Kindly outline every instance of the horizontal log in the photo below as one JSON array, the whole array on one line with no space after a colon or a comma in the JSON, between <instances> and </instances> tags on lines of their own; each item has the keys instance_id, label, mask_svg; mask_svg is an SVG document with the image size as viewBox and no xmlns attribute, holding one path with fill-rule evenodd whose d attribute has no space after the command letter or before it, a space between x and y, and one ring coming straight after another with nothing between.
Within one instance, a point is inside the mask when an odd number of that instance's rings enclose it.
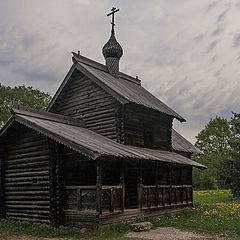
<instances>
[{"instance_id":1,"label":"horizontal log","mask_svg":"<svg viewBox=\"0 0 240 240\"><path fill-rule=\"evenodd\" d=\"M26 200L26 198L21 199L23 200L18 199L18 201L15 200L14 202L13 199L10 198L10 201L9 198L6 198L6 204L11 205L11 204L14 205L20 205L24 203L24 205L33 205L40 206L49 205L50 203L49 199L47 202L45 199L43 201L39 201L38 199L38 201L32 200L33 201Z\"/></svg>"},{"instance_id":2,"label":"horizontal log","mask_svg":"<svg viewBox=\"0 0 240 240\"><path fill-rule=\"evenodd\" d=\"M76 109L74 110L86 108L90 106L91 105L95 107L103 106L116 103L115 102L115 100L111 97L99 97L96 99L90 99L87 101L82 101L84 102L79 101L74 103L70 103L61 107L61 111L65 111L68 112L72 109Z\"/></svg>"},{"instance_id":3,"label":"horizontal log","mask_svg":"<svg viewBox=\"0 0 240 240\"><path fill-rule=\"evenodd\" d=\"M49 174L49 171L35 171L33 172L29 172L13 173L7 173L5 174L5 178L16 177L32 176L34 177L39 176L37 177L41 176L45 176Z\"/></svg>"},{"instance_id":4,"label":"horizontal log","mask_svg":"<svg viewBox=\"0 0 240 240\"><path fill-rule=\"evenodd\" d=\"M22 182L31 181L33 180L33 177L26 176L26 177L11 178L7 178L5 181L5 183L13 183L17 182L18 183ZM36 177L37 179L37 181L45 181L49 180L49 176L42 176L40 177Z\"/></svg>"},{"instance_id":5,"label":"horizontal log","mask_svg":"<svg viewBox=\"0 0 240 240\"><path fill-rule=\"evenodd\" d=\"M49 190L49 186L39 186L35 185L37 186L18 186L12 187L6 186L5 190L6 192L13 191L20 191L18 190L27 191L35 191L40 190L38 191L45 190Z\"/></svg>"},{"instance_id":6,"label":"horizontal log","mask_svg":"<svg viewBox=\"0 0 240 240\"><path fill-rule=\"evenodd\" d=\"M48 149L44 150L35 152L30 152L22 154L12 155L13 156L9 155L7 156L6 161L21 159L26 158L41 157L50 155L49 154L49 153Z\"/></svg>"},{"instance_id":7,"label":"horizontal log","mask_svg":"<svg viewBox=\"0 0 240 240\"><path fill-rule=\"evenodd\" d=\"M51 221L47 219L43 219L37 218L39 219L30 218L26 216L27 217L23 216L21 217L14 215L10 214L9 216L13 217L15 220L26 221L30 221L34 222L41 223L49 224L50 222Z\"/></svg>"},{"instance_id":8,"label":"horizontal log","mask_svg":"<svg viewBox=\"0 0 240 240\"><path fill-rule=\"evenodd\" d=\"M22 205L16 205L18 204L14 205L8 204L8 202L6 202L6 206L5 204L6 209L10 211L14 210L19 211L19 209L23 209L25 211L31 210L30 211L34 210L34 212L37 211L39 213L43 211L47 212L48 213L50 209L50 206L42 205L43 206L31 205L25 204L24 206L22 201Z\"/></svg>"},{"instance_id":9,"label":"horizontal log","mask_svg":"<svg viewBox=\"0 0 240 240\"><path fill-rule=\"evenodd\" d=\"M28 163L26 163L26 162L14 164L6 164L6 171L8 170L21 169L25 169L29 167L31 168L35 168L35 171L42 167L48 166L49 161L48 160L46 161L41 161L40 163L38 159L35 163L35 161L31 161L31 160L30 158Z\"/></svg>"},{"instance_id":10,"label":"horizontal log","mask_svg":"<svg viewBox=\"0 0 240 240\"><path fill-rule=\"evenodd\" d=\"M28 131L25 131L23 134L24 134L24 137L20 138L17 138L17 144L27 144L31 142L36 142L40 140L45 140L46 138L42 136L38 133L28 129ZM7 140L7 144L11 144L9 145L12 146L11 143L15 143L16 142L16 138L14 135L12 139L9 135L9 138ZM9 148L11 149L18 149L18 146L14 144L14 147ZM26 136L26 134L27 132L31 132L31 136ZM24 130L26 129L25 127Z\"/></svg>"},{"instance_id":11,"label":"horizontal log","mask_svg":"<svg viewBox=\"0 0 240 240\"><path fill-rule=\"evenodd\" d=\"M36 191L32 190L15 191L14 190L6 191L5 194L6 200L9 196L10 199L13 199L13 197L17 197L15 198L22 197L26 197L31 196L41 198L41 197L45 198L43 197L49 198L49 191L48 189L44 191L34 190Z\"/></svg>"},{"instance_id":12,"label":"horizontal log","mask_svg":"<svg viewBox=\"0 0 240 240\"><path fill-rule=\"evenodd\" d=\"M42 214L32 213L16 212L6 211L6 215L8 216L12 216L12 217L16 216L21 217L36 218L43 219L47 219L49 218L49 214Z\"/></svg>"},{"instance_id":13,"label":"horizontal log","mask_svg":"<svg viewBox=\"0 0 240 240\"><path fill-rule=\"evenodd\" d=\"M107 92L101 91L96 91L96 89L86 89L86 91L83 91L83 90L79 93L75 93L71 98L65 99L64 100L64 105L66 105L66 106L71 103L91 101L93 101L100 98L113 98L105 93Z\"/></svg>"},{"instance_id":14,"label":"horizontal log","mask_svg":"<svg viewBox=\"0 0 240 240\"><path fill-rule=\"evenodd\" d=\"M9 146L9 150L10 152L13 151L17 151L21 150L26 151L30 148L39 146L39 145L43 146L47 146L47 144L46 139L40 139L36 141L32 141L21 144L19 143L16 145Z\"/></svg>"},{"instance_id":15,"label":"horizontal log","mask_svg":"<svg viewBox=\"0 0 240 240\"><path fill-rule=\"evenodd\" d=\"M19 182L8 182L3 185L8 189L10 188L8 187L16 186L16 188L26 186L26 188L29 186L34 187L32 186L42 187L47 186L49 185L49 181L41 181L37 180L37 183L33 183L33 181Z\"/></svg>"},{"instance_id":16,"label":"horizontal log","mask_svg":"<svg viewBox=\"0 0 240 240\"><path fill-rule=\"evenodd\" d=\"M103 105L102 103L100 107L99 105L82 106L78 108L77 106L74 108L63 111L64 110L60 110L59 113L62 114L69 116L75 116L73 117L81 116L82 113L86 114L90 112L95 112L115 106L115 103L111 103L105 102ZM80 112L81 110L81 114Z\"/></svg>"},{"instance_id":17,"label":"horizontal log","mask_svg":"<svg viewBox=\"0 0 240 240\"><path fill-rule=\"evenodd\" d=\"M21 173L32 172L37 170L38 171L42 171L40 172L44 171L48 171L49 167L48 165L46 166L38 167L37 169L35 168L17 169L8 169L7 172L8 174L15 173Z\"/></svg>"},{"instance_id":18,"label":"horizontal log","mask_svg":"<svg viewBox=\"0 0 240 240\"><path fill-rule=\"evenodd\" d=\"M46 144L39 144L39 145L26 148L19 148L14 150L10 150L8 151L8 155L11 156L22 154L33 152L41 152L45 150L49 150L48 149Z\"/></svg>"}]
</instances>

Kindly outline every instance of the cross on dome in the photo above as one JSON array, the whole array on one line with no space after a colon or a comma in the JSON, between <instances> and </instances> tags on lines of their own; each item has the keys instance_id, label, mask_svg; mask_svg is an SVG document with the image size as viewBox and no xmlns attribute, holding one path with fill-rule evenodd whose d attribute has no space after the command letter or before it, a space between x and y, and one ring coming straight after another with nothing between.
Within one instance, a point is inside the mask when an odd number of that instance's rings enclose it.
<instances>
[{"instance_id":1,"label":"cross on dome","mask_svg":"<svg viewBox=\"0 0 240 240\"><path fill-rule=\"evenodd\" d=\"M118 9L114 7L112 7L111 12L112 13L107 14L107 16L111 16L112 14L112 23L111 21L112 27L112 33L114 34L115 19L115 15L113 15L121 9Z\"/></svg>"}]
</instances>

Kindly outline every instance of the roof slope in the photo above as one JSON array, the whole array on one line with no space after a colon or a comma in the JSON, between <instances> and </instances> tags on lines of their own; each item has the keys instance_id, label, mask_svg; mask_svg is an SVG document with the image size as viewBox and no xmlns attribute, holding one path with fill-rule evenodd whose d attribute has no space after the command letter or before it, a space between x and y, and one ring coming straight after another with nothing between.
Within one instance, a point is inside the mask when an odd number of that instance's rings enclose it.
<instances>
[{"instance_id":1,"label":"roof slope","mask_svg":"<svg viewBox=\"0 0 240 240\"><path fill-rule=\"evenodd\" d=\"M39 111L29 112L25 109L22 112L21 109L13 109L14 115L14 119L1 130L0 135L1 136L14 120L36 131L81 153L88 156L93 159L95 159L101 156L123 157L139 159L154 160L171 163L175 163L185 165L189 165L204 169L204 166L180 155L174 152L170 152L136 147L121 144L100 135L83 127L75 122L71 123L71 121L61 119L62 115L51 114L51 118L44 112Z\"/></svg>"},{"instance_id":2,"label":"roof slope","mask_svg":"<svg viewBox=\"0 0 240 240\"><path fill-rule=\"evenodd\" d=\"M138 104L161 112L167 114L176 118L182 122L186 120L169 107L154 96L144 88L141 85L139 80L120 72L119 75L119 79L117 79L110 74L109 74L106 66L94 61L74 53L73 60L77 69L88 77L93 80L101 87L118 100L124 104L130 102ZM53 98L47 110L49 110L57 99L64 87L62 84L61 86ZM66 79L66 81L64 85L68 84Z\"/></svg>"},{"instance_id":3,"label":"roof slope","mask_svg":"<svg viewBox=\"0 0 240 240\"><path fill-rule=\"evenodd\" d=\"M195 153L203 155L203 152L196 147L192 144L186 139L173 129L172 130L172 146L174 150L178 151L191 153Z\"/></svg>"}]
</instances>

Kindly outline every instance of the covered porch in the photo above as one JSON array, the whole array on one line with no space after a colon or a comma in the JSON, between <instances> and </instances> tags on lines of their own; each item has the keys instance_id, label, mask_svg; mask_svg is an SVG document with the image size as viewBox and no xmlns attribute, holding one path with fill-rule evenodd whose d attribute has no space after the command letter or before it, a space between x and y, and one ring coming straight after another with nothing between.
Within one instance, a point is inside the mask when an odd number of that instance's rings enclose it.
<instances>
[{"instance_id":1,"label":"covered porch","mask_svg":"<svg viewBox=\"0 0 240 240\"><path fill-rule=\"evenodd\" d=\"M176 164L150 160L144 160L125 158L115 158L103 157L93 161L85 159L76 159L71 157L72 161L65 161L64 168L65 189L64 200L64 224L71 226L86 226L93 225L98 223L103 224L125 220L137 217L159 215L168 212L178 211L192 206L192 167L186 165Z\"/></svg>"}]
</instances>

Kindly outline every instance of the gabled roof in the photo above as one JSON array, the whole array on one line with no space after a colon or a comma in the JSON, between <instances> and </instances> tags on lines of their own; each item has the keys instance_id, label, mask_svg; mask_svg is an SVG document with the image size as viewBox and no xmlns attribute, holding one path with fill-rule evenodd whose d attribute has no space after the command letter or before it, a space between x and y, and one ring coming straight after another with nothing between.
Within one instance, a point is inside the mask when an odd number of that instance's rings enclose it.
<instances>
[{"instance_id":1,"label":"gabled roof","mask_svg":"<svg viewBox=\"0 0 240 240\"><path fill-rule=\"evenodd\" d=\"M83 127L80 122L73 121L69 118L62 117L61 115L53 114L48 115L46 112L33 110L29 111L25 108L18 107L11 109L14 115L9 122L0 132L0 136L3 136L6 131L11 125L15 121L28 127L72 149L93 159L103 156L130 158L138 159L155 160L163 162L194 166L203 169L206 167L174 152L155 150L130 146L128 145L123 145L100 135L90 130Z\"/></svg>"},{"instance_id":2,"label":"gabled roof","mask_svg":"<svg viewBox=\"0 0 240 240\"><path fill-rule=\"evenodd\" d=\"M77 69L92 80L111 95L123 104L129 103L133 103L141 105L158 111L174 117L182 122L186 120L149 92L141 86L140 80L137 79L120 72L119 74L119 78L117 79L108 73L107 67L104 65L77 54L73 53L73 60L74 64L67 75L64 81L56 93L48 107L46 111L49 111L63 90L64 86L66 85L71 74L75 69Z\"/></svg>"},{"instance_id":3,"label":"gabled roof","mask_svg":"<svg viewBox=\"0 0 240 240\"><path fill-rule=\"evenodd\" d=\"M173 129L172 130L172 147L175 151L191 153L195 153L203 155L204 153L192 144L186 139L181 135Z\"/></svg>"}]
</instances>

